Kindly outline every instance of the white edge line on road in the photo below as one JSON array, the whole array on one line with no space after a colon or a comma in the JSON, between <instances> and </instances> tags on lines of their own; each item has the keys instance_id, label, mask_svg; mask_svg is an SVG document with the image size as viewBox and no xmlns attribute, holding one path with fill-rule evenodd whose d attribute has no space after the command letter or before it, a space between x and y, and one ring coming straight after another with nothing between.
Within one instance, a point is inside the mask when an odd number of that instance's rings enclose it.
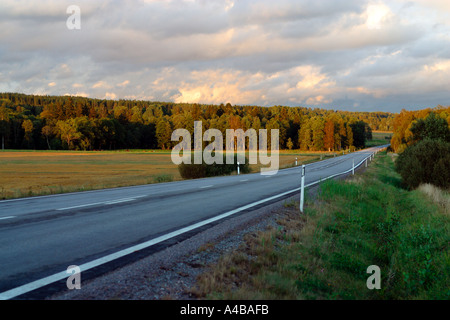
<instances>
[{"instance_id":1,"label":"white edge line on road","mask_svg":"<svg viewBox=\"0 0 450 320\"><path fill-rule=\"evenodd\" d=\"M193 230L211 223L225 218L247 209L301 190L301 188L297 188L259 201L258 201L227 212L220 215L189 226L145 242L117 252L92 261L79 266L81 271L82 272L112 261L132 253L149 247L182 234ZM59 281L71 275L65 271L63 271L58 273L0 293L0 300L8 300L55 282ZM352 171L352 169L331 176L309 184L304 187L309 187L334 177L348 173ZM359 167L368 157L367 157L355 166L355 168Z\"/></svg>"},{"instance_id":2,"label":"white edge line on road","mask_svg":"<svg viewBox=\"0 0 450 320\"><path fill-rule=\"evenodd\" d=\"M0 220L3 220L15 218L15 216L9 216L5 217L0 217Z\"/></svg>"},{"instance_id":3,"label":"white edge line on road","mask_svg":"<svg viewBox=\"0 0 450 320\"><path fill-rule=\"evenodd\" d=\"M211 188L214 186L212 185L207 185L209 186L204 186L198 188L203 189Z\"/></svg>"}]
</instances>

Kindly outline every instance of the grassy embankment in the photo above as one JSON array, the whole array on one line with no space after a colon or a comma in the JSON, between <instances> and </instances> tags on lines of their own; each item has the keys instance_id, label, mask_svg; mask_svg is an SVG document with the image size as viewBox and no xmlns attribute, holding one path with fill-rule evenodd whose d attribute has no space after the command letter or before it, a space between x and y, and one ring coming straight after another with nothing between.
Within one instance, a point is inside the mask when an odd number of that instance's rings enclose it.
<instances>
[{"instance_id":1,"label":"grassy embankment","mask_svg":"<svg viewBox=\"0 0 450 320\"><path fill-rule=\"evenodd\" d=\"M409 299L450 299L449 249L450 193L425 185L414 191L407 191L401 188L399 175L394 170L393 154L379 153L374 162L366 171L344 181L326 181L320 187L320 192L314 200L308 196L304 216L298 213L298 203L286 202L284 208L278 212L278 225L267 230L246 235L242 247L222 257L218 263L198 278L198 286L192 290L197 296L212 299L388 299L396 300ZM368 278L367 267L377 265L381 270L381 290L368 290L366 283Z\"/></svg>"},{"instance_id":2,"label":"grassy embankment","mask_svg":"<svg viewBox=\"0 0 450 320\"><path fill-rule=\"evenodd\" d=\"M177 166L171 162L171 151L151 150L144 150L87 152L65 151L19 151L7 150L0 152L0 199L8 199L22 197L111 188L181 180ZM299 164L317 161L322 157L329 157L331 153L302 153L294 151L280 151L280 168L294 166L296 156ZM259 165L251 165L252 172L259 172Z\"/></svg>"}]
</instances>

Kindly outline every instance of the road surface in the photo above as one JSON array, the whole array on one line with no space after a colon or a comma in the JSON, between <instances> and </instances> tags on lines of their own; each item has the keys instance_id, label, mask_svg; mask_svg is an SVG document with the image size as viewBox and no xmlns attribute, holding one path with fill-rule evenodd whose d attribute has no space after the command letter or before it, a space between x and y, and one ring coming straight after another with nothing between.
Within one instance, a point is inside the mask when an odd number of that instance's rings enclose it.
<instances>
[{"instance_id":1,"label":"road surface","mask_svg":"<svg viewBox=\"0 0 450 320\"><path fill-rule=\"evenodd\" d=\"M82 271L97 268L105 263L119 259L132 253L150 247L186 232L192 232L213 222L280 198L300 191L300 166L279 171L276 175L266 176L259 174L237 175L194 180L66 194L9 200L0 201L0 299L12 299L70 275L65 272L70 265L79 265ZM364 160L380 148L378 147L345 155L306 165L306 185L310 185L333 175L351 171L353 163L365 165Z\"/></svg>"}]
</instances>

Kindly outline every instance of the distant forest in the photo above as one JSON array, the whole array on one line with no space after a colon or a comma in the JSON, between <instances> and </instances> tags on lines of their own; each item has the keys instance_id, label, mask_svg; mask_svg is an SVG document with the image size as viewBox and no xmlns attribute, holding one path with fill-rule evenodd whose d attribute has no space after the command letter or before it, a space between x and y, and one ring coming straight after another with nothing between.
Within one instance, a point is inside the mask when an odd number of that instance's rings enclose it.
<instances>
[{"instance_id":1,"label":"distant forest","mask_svg":"<svg viewBox=\"0 0 450 320\"><path fill-rule=\"evenodd\" d=\"M315 108L276 106L271 107L249 106L233 106L229 103L217 105L125 100L109 100L67 96L51 96L29 95L18 93L0 93L0 134L2 142L2 149L99 150L138 149L169 149L179 143L170 141L173 130L183 128L193 133L194 121L202 121L204 131L210 128L219 129L225 137L225 129L280 129L280 149L298 149L306 151L335 151L364 148L366 139L371 139L372 131L392 131L395 114L383 112L360 112L338 111Z\"/></svg>"}]
</instances>

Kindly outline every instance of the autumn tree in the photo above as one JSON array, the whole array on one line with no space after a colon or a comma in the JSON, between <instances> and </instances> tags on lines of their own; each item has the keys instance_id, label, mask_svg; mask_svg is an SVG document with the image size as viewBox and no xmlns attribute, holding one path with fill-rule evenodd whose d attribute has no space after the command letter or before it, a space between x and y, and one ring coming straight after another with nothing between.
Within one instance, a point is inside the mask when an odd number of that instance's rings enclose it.
<instances>
[{"instance_id":1,"label":"autumn tree","mask_svg":"<svg viewBox=\"0 0 450 320\"><path fill-rule=\"evenodd\" d=\"M330 119L325 122L324 131L324 145L327 150L330 151L335 148L335 129L334 122Z\"/></svg>"},{"instance_id":2,"label":"autumn tree","mask_svg":"<svg viewBox=\"0 0 450 320\"><path fill-rule=\"evenodd\" d=\"M294 146L293 142L291 138L288 138L288 140L286 144L287 148L290 150L292 150L293 146Z\"/></svg>"},{"instance_id":3,"label":"autumn tree","mask_svg":"<svg viewBox=\"0 0 450 320\"><path fill-rule=\"evenodd\" d=\"M348 122L345 127L346 127L346 144L345 146L350 149L354 146L353 132L350 124Z\"/></svg>"},{"instance_id":4,"label":"autumn tree","mask_svg":"<svg viewBox=\"0 0 450 320\"><path fill-rule=\"evenodd\" d=\"M49 138L53 133L53 129L50 125L46 125L42 128L41 132L43 136L45 136L47 144L49 150L51 150L51 147L49 142Z\"/></svg>"},{"instance_id":5,"label":"autumn tree","mask_svg":"<svg viewBox=\"0 0 450 320\"><path fill-rule=\"evenodd\" d=\"M30 146L30 142L32 138L32 135L34 127L33 122L29 119L25 120L24 120L22 124L22 128L24 129L25 133L25 140L27 141L28 147Z\"/></svg>"}]
</instances>

